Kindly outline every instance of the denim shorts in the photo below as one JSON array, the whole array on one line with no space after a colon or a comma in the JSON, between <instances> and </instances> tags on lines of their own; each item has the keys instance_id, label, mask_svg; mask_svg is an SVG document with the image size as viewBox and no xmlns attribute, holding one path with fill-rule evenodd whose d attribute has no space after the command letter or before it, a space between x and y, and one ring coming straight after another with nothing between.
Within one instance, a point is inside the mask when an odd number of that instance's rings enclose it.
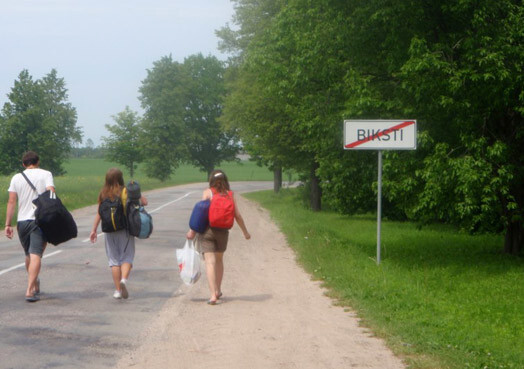
<instances>
[{"instance_id":1,"label":"denim shorts","mask_svg":"<svg viewBox=\"0 0 524 369\"><path fill-rule=\"evenodd\" d=\"M34 220L25 220L17 223L17 229L18 235L26 256L29 256L29 254L34 254L38 255L42 257L44 251L44 247L47 241L42 231L36 224Z\"/></svg>"}]
</instances>

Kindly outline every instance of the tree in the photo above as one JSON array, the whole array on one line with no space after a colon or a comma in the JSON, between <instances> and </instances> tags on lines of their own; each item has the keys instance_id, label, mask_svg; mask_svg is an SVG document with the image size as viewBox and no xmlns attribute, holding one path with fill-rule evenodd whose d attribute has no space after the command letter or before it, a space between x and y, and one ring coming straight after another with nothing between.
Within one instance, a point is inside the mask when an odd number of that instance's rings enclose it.
<instances>
[{"instance_id":1,"label":"tree","mask_svg":"<svg viewBox=\"0 0 524 369\"><path fill-rule=\"evenodd\" d=\"M55 69L41 79L34 81L27 70L22 71L8 95L9 101L4 105L0 122L0 155L2 159L0 170L3 174L9 174L21 170L20 161L24 151L32 150L38 152L43 167L51 171L56 175L60 175L65 172L62 166L63 161L69 157L74 143L81 142L82 132L76 125L77 121L76 110L69 102L64 80L58 76Z\"/></svg>"},{"instance_id":2,"label":"tree","mask_svg":"<svg viewBox=\"0 0 524 369\"><path fill-rule=\"evenodd\" d=\"M239 149L237 144L234 130L226 130L221 127L217 118L221 115L224 90L224 83L223 79L224 67L215 57L206 57L198 54L186 58L183 63L174 62L171 57L165 57L154 63L154 68L148 71L148 75L140 88L142 105L146 111L144 122L144 132L148 174L161 179L169 177L182 161L197 165L202 171L209 173L224 160L233 160Z\"/></svg>"},{"instance_id":3,"label":"tree","mask_svg":"<svg viewBox=\"0 0 524 369\"><path fill-rule=\"evenodd\" d=\"M95 146L94 147L94 143L92 139L90 138L89 137L86 141L86 148L93 150Z\"/></svg>"},{"instance_id":4,"label":"tree","mask_svg":"<svg viewBox=\"0 0 524 369\"><path fill-rule=\"evenodd\" d=\"M426 2L398 1L389 3L377 0L361 3L350 18L352 61L352 97L348 102L349 109L382 113L383 118L394 114L417 118L422 132L422 144L416 153L390 153L385 159L385 195L412 219L450 222L471 231L499 231L504 229L506 233L505 252L515 254L520 252L524 238L522 223L524 199L524 159L521 148L524 143L523 116L523 81L522 72L524 56L523 37L524 8L520 2L505 0L494 3L489 1L457 1Z\"/></svg>"},{"instance_id":5,"label":"tree","mask_svg":"<svg viewBox=\"0 0 524 369\"><path fill-rule=\"evenodd\" d=\"M76 144L72 149L71 156L75 158L105 158L105 149L101 146L96 146L92 139L88 138L85 143L85 146L82 147Z\"/></svg>"},{"instance_id":6,"label":"tree","mask_svg":"<svg viewBox=\"0 0 524 369\"><path fill-rule=\"evenodd\" d=\"M242 64L247 51L251 43L257 39L270 27L273 17L277 15L282 5L282 0L233 0L235 11L232 21L238 27L234 31L228 24L215 32L220 41L218 49L230 55L230 64L237 66Z\"/></svg>"},{"instance_id":7,"label":"tree","mask_svg":"<svg viewBox=\"0 0 524 369\"><path fill-rule=\"evenodd\" d=\"M137 167L137 164L141 162L143 158L143 151L140 145L141 130L141 119L136 112L132 111L127 105L125 110L112 117L116 124L112 125L106 124L105 127L110 132L110 136L101 138L104 142L103 148L105 149L107 159L118 163L124 166L129 170L132 179L134 176L134 172Z\"/></svg>"},{"instance_id":8,"label":"tree","mask_svg":"<svg viewBox=\"0 0 524 369\"><path fill-rule=\"evenodd\" d=\"M524 79L521 71L524 66L524 32L522 26L524 19L524 7L521 2L504 0L494 3L487 1L463 1L460 6L442 5L437 10L442 17L438 19L438 33L426 33L412 39L409 51L409 59L403 67L401 77L405 81L406 91L414 100L414 106L423 114L420 108L422 104L441 112L435 120L435 127L429 127L429 131L437 143L432 154L425 159L421 172L424 177L432 179L431 175L439 165L451 175L451 192L454 196L453 206L446 209L440 194L431 187L432 180L425 181L424 196L419 196L418 209L423 214L433 211L431 202L437 200L439 205L436 209L449 218L471 230L496 230L504 228L506 234L504 251L513 254L520 253L524 239L523 219L524 197L524 156L522 149L524 142ZM429 98L429 91L440 98Z\"/></svg>"},{"instance_id":9,"label":"tree","mask_svg":"<svg viewBox=\"0 0 524 369\"><path fill-rule=\"evenodd\" d=\"M184 60L182 69L184 76L184 83L181 87L184 91L184 114L183 118L184 126L184 135L183 140L187 153L186 161L198 167L209 175L221 162L234 160L239 150L235 129L225 129L220 124L218 119L222 113L223 99L225 93L224 76L224 65L215 57L211 56L205 57L201 54L190 56Z\"/></svg>"},{"instance_id":10,"label":"tree","mask_svg":"<svg viewBox=\"0 0 524 369\"><path fill-rule=\"evenodd\" d=\"M237 52L233 59L235 80L226 101L224 118L238 126L242 137L264 160L273 160L279 152L286 161L298 153L300 160L293 160L304 174L304 164L310 168L311 184L319 183L326 199L338 210L348 212L369 209L370 187L363 184L372 178L376 160L367 153L341 152L341 122L345 118L382 119L405 117L416 118L419 123L419 149L415 152L391 152L384 156L384 193L392 214L425 221L445 221L473 231L506 231L505 252L518 254L524 241L524 156L521 149L524 143L524 77L522 73L524 58L524 7L519 1L504 0L494 3L487 0L447 0L438 2L405 0L389 1L302 0L272 1L237 0L236 20L241 24L239 31L222 29L223 47ZM250 125L234 121L254 117ZM312 204L315 208L314 194L319 192L312 187ZM285 142L289 143L288 150L282 150Z\"/></svg>"},{"instance_id":11,"label":"tree","mask_svg":"<svg viewBox=\"0 0 524 369\"><path fill-rule=\"evenodd\" d=\"M310 186L310 203L313 210L321 210L321 180L319 176L324 155L329 155L333 150L341 151L340 128L347 87L343 83L348 67L347 56L341 52L347 44L345 20L336 5L328 1L293 0L281 4L281 8L262 35L250 43L245 60L253 76L256 76L266 95L278 102L279 109L288 120L282 122L287 126L289 150L299 155L300 160L292 160L293 168L308 175Z\"/></svg>"},{"instance_id":12,"label":"tree","mask_svg":"<svg viewBox=\"0 0 524 369\"><path fill-rule=\"evenodd\" d=\"M172 56L166 56L153 63L153 68L147 71L147 76L140 88L140 100L145 112L143 123L144 132L143 139L144 156L146 164L145 169L148 176L164 180L168 179L182 161L185 153L183 144L184 130L184 97L182 89L182 73L180 63L173 61Z\"/></svg>"},{"instance_id":13,"label":"tree","mask_svg":"<svg viewBox=\"0 0 524 369\"><path fill-rule=\"evenodd\" d=\"M219 49L231 55L226 76L228 94L225 99L223 114L219 119L225 126L235 129L241 137L244 148L259 165L267 165L274 173L274 191L278 193L282 184L282 168L286 163L286 159L293 163L291 148L287 145L284 130L289 119L280 107L279 101L264 93L264 86L259 83L257 77L258 73L247 69L246 56L263 37L265 30L269 27L273 17L277 14L281 6L280 1L274 0L255 1L251 0L235 0L235 14L233 18L234 23L238 26L238 30L233 30L227 25L217 32L217 36L221 39Z\"/></svg>"},{"instance_id":14,"label":"tree","mask_svg":"<svg viewBox=\"0 0 524 369\"><path fill-rule=\"evenodd\" d=\"M220 120L226 127L234 127L238 132L244 148L259 165L267 165L274 173L274 191L278 193L282 184L282 166L289 167L296 166L296 162L300 161L299 152L293 151L293 146L289 140L290 134L287 130L289 126L285 113L280 110L278 101L265 93L264 88L260 85L255 76L244 69L239 75L230 80L229 94L226 99L224 110Z\"/></svg>"}]
</instances>

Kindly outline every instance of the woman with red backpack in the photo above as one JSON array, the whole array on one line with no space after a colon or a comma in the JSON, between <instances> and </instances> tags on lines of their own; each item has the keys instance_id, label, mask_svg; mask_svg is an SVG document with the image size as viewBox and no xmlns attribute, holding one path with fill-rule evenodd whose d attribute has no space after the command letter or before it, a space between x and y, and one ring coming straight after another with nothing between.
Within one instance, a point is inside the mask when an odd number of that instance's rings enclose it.
<instances>
[{"instance_id":1,"label":"woman with red backpack","mask_svg":"<svg viewBox=\"0 0 524 369\"><path fill-rule=\"evenodd\" d=\"M207 303L211 305L215 305L222 295L221 286L224 272L223 255L226 250L228 241L229 231L236 219L247 241L251 238L238 208L235 204L234 194L230 189L229 183L227 177L223 171L219 170L215 170L210 174L209 181L209 189L204 190L202 200L210 200L209 213L209 227L202 233L198 233L199 250L204 256L206 271L210 292L210 298ZM193 239L197 234L195 231L190 229L187 234L187 239Z\"/></svg>"}]
</instances>

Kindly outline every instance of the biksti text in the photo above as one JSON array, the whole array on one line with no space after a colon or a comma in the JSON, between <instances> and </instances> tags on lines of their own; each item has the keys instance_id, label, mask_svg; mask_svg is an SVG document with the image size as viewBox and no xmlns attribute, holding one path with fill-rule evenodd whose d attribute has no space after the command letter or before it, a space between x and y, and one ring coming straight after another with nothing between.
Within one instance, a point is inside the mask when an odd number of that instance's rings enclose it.
<instances>
[{"instance_id":1,"label":"biksti text","mask_svg":"<svg viewBox=\"0 0 524 369\"><path fill-rule=\"evenodd\" d=\"M376 129L357 129L357 141L368 141L372 140L387 141L391 140L396 141L403 141L403 130L395 130L387 129L383 130L379 129L375 130Z\"/></svg>"}]
</instances>

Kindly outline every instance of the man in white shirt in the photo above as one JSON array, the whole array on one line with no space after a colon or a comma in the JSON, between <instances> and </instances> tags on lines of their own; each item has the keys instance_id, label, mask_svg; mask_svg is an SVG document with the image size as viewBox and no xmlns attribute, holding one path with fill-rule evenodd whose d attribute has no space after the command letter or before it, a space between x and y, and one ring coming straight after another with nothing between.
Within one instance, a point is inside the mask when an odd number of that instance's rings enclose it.
<instances>
[{"instance_id":1,"label":"man in white shirt","mask_svg":"<svg viewBox=\"0 0 524 369\"><path fill-rule=\"evenodd\" d=\"M25 263L28 274L28 284L25 296L26 301L31 302L39 301L40 285L38 277L41 266L41 261L47 242L43 233L39 227L35 224L35 208L32 202L38 195L48 190L55 191L52 173L39 168L39 157L35 152L29 151L23 155L22 162L25 169L24 173L37 190L35 192L21 173L16 174L12 177L8 191L9 195L7 206L5 235L11 239L13 236L13 229L11 223L16 207L18 201L17 229L19 238L26 256Z\"/></svg>"}]
</instances>

